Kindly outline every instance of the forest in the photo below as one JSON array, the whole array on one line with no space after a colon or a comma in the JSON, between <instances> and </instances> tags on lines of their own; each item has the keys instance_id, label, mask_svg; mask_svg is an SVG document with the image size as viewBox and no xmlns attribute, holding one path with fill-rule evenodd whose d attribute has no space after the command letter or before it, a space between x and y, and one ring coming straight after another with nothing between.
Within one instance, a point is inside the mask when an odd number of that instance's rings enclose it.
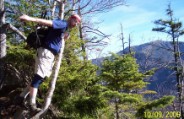
<instances>
[{"instance_id":1,"label":"forest","mask_svg":"<svg viewBox=\"0 0 184 119\"><path fill-rule=\"evenodd\" d=\"M146 86L150 84L150 79L158 69L156 68L148 68L144 70L140 70L140 65L136 62L135 53L131 48L131 44L129 44L128 51L120 55L116 53L110 53L110 56L104 58L100 65L95 65L88 57L89 49L97 49L106 45L104 39L109 37L109 34L105 34L96 27L98 23L92 23L91 19L97 14L108 12L112 9L119 6L126 6L126 1L122 0L36 0L0 0L0 86L0 119L24 119L28 118L37 119L162 119L160 118L184 119L184 74L182 54L180 50L178 38L184 34L184 30L181 22L176 19L173 14L174 11L170 3L166 9L166 15L169 19L164 19L160 18L156 19L154 23L156 27L151 30L154 32L160 32L168 35L172 47L167 50L171 53L174 60L170 63L165 62L159 66L170 69L176 81L175 92L171 95L161 95L151 98L159 93L154 90L148 90ZM47 19L61 18L66 19L74 12L81 16L82 20L80 25L70 31L70 38L63 43L63 48L60 53L56 58L52 76L45 80L38 90L37 101L38 106L43 109L42 113L31 115L28 109L14 103L15 97L20 94L23 89L31 82L34 74L34 69L36 50L27 46L26 41L28 34L36 30L36 26L40 25L32 22L20 22L19 18L22 14L26 14L30 16ZM47 101L51 98L51 102Z\"/></svg>"}]
</instances>

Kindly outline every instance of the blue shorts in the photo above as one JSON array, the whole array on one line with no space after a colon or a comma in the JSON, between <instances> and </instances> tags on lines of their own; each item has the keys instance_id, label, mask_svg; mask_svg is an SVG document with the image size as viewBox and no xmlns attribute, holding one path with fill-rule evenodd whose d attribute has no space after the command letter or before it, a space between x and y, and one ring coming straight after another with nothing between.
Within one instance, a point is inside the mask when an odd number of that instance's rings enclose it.
<instances>
[{"instance_id":1,"label":"blue shorts","mask_svg":"<svg viewBox=\"0 0 184 119\"><path fill-rule=\"evenodd\" d=\"M31 87L38 88L40 85L44 80L44 78L43 78L37 74L35 74L33 79L31 83Z\"/></svg>"}]
</instances>

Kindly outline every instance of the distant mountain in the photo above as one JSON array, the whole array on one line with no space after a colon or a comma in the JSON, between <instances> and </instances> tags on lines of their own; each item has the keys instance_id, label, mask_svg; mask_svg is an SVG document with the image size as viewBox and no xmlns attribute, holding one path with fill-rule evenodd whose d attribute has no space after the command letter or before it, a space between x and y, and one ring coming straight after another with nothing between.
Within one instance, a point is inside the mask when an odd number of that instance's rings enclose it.
<instances>
[{"instance_id":1,"label":"distant mountain","mask_svg":"<svg viewBox=\"0 0 184 119\"><path fill-rule=\"evenodd\" d=\"M155 73L150 79L149 81L150 83L147 88L147 89L152 90L154 90L158 92L158 94L157 96L161 95L165 94L163 95L175 94L176 90L176 80L174 71L169 68L170 67L173 65L174 60L173 51L173 47L172 42L162 41L156 41L132 47L131 46L131 51L135 53L135 58L137 59L137 63L138 63L140 67L140 71L144 72L153 68L157 68L156 72ZM100 58L98 59L93 59L92 62L97 65L100 66L100 65L104 58ZM184 53L184 42L180 42L179 45L180 52ZM125 50L121 51L120 50L117 54L121 55L125 54L129 52L129 50L127 47ZM184 57L182 54L181 59L184 59Z\"/></svg>"}]
</instances>

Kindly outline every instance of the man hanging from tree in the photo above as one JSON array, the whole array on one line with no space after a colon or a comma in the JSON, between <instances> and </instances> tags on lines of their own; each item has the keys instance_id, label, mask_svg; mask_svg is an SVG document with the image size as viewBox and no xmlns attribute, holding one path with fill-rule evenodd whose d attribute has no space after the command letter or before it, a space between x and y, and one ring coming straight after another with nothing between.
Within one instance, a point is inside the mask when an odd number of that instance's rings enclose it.
<instances>
[{"instance_id":1,"label":"man hanging from tree","mask_svg":"<svg viewBox=\"0 0 184 119\"><path fill-rule=\"evenodd\" d=\"M30 110L34 112L37 112L41 110L42 109L37 108L36 103L36 97L39 85L44 81L46 77L50 77L54 63L55 54L56 56L60 51L61 45L62 39L61 41L61 36L63 35L65 40L67 39L69 35L66 32L67 29L69 29L73 28L78 25L81 21L81 18L76 14L72 14L67 21L59 19L49 20L42 19L28 16L29 15L23 15L19 17L21 21L26 22L33 22L50 27L52 27L51 28L44 41L44 43L41 47L37 49L37 55L35 61L35 69L34 73L35 73L32 81L30 85L24 89L24 90L20 95L18 101L19 99L19 103L23 103L22 102L27 94L29 93L30 99Z\"/></svg>"}]
</instances>

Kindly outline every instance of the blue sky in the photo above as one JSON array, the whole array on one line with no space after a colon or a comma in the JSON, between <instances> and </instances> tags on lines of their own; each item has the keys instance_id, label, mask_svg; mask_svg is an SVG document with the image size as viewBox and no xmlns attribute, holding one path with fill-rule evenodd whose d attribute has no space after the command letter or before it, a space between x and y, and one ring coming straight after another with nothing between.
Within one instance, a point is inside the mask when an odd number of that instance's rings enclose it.
<instances>
[{"instance_id":1,"label":"blue sky","mask_svg":"<svg viewBox=\"0 0 184 119\"><path fill-rule=\"evenodd\" d=\"M154 21L160 19L160 18L165 19L167 18L166 12L165 12L169 3L171 3L171 8L173 9L174 13L174 17L178 19L184 24L184 7L181 7L184 5L184 1L182 0L126 0L126 2L127 6L122 6L112 9L110 12L97 15L93 20L96 21L104 21L97 27L106 34L111 34L110 40L106 39L108 43L108 45L104 48L102 52L95 53L95 56L90 56L93 58L104 56L108 55L109 52L117 52L121 50L122 50L122 43L120 39L120 36L121 28L120 24L122 24L125 41L129 41L128 40L129 33L132 39L131 44L132 46L139 45L148 42L160 39L166 40L167 36L162 33L153 32L151 28L155 27ZM129 44L125 44L126 47Z\"/></svg>"}]
</instances>

